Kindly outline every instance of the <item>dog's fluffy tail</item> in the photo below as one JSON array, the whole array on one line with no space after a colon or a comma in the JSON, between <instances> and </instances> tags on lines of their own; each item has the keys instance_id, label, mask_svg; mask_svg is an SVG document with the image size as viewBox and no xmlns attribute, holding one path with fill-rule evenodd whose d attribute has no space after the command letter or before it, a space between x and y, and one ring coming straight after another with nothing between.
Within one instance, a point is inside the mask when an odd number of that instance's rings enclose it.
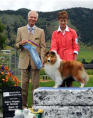
<instances>
[{"instance_id":1,"label":"dog's fluffy tail","mask_svg":"<svg viewBox=\"0 0 93 118\"><path fill-rule=\"evenodd\" d=\"M85 70L84 70L82 74L82 77L85 82L86 85L87 81L88 83L89 77Z\"/></svg>"}]
</instances>

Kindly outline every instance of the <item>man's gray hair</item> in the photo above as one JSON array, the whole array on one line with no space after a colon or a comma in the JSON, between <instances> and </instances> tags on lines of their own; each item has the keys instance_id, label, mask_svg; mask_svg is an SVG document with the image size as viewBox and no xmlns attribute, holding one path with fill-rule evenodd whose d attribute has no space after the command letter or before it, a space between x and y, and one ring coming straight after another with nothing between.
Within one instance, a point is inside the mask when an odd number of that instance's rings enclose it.
<instances>
[{"instance_id":1,"label":"man's gray hair","mask_svg":"<svg viewBox=\"0 0 93 118\"><path fill-rule=\"evenodd\" d=\"M32 10L28 12L28 18L32 12L36 13L37 20L38 18L38 12Z\"/></svg>"}]
</instances>

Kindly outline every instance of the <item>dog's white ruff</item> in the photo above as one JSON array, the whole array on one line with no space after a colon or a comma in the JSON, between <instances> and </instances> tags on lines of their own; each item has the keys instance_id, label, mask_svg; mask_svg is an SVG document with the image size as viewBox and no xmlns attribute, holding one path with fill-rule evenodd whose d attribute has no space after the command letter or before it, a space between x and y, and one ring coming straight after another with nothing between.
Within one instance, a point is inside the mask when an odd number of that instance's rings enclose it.
<instances>
[{"instance_id":1,"label":"dog's white ruff","mask_svg":"<svg viewBox=\"0 0 93 118\"><path fill-rule=\"evenodd\" d=\"M57 55L57 59L56 63L52 65L49 63L45 64L44 67L46 73L55 81L55 85L54 88L56 88L60 86L61 85L63 80L62 81L62 77L59 71L58 70L58 69L60 65L61 60L62 61L59 56L60 55ZM49 60L49 59L48 58L48 60Z\"/></svg>"}]
</instances>

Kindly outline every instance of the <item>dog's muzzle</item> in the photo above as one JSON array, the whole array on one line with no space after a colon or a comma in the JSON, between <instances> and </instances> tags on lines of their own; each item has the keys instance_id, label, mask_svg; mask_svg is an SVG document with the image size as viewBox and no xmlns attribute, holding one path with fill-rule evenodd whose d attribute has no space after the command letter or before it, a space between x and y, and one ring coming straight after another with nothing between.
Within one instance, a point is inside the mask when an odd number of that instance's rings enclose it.
<instances>
[{"instance_id":1,"label":"dog's muzzle","mask_svg":"<svg viewBox=\"0 0 93 118\"><path fill-rule=\"evenodd\" d=\"M47 62L50 62L50 56L47 60Z\"/></svg>"}]
</instances>

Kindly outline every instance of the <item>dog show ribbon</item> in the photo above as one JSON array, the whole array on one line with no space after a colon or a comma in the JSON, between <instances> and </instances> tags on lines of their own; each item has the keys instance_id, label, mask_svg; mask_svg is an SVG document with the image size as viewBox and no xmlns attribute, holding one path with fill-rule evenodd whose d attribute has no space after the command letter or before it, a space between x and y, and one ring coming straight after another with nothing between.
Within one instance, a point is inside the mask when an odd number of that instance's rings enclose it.
<instances>
[{"instance_id":1,"label":"dog show ribbon","mask_svg":"<svg viewBox=\"0 0 93 118\"><path fill-rule=\"evenodd\" d=\"M26 41L33 46L39 47L39 45L34 42L30 40Z\"/></svg>"},{"instance_id":2,"label":"dog show ribbon","mask_svg":"<svg viewBox=\"0 0 93 118\"><path fill-rule=\"evenodd\" d=\"M30 40L27 41L27 42L23 47L29 51L30 55L31 55L34 62L37 68L40 69L42 68L42 64L39 56L37 51L36 50L36 45L38 48L38 45L32 41Z\"/></svg>"}]
</instances>

